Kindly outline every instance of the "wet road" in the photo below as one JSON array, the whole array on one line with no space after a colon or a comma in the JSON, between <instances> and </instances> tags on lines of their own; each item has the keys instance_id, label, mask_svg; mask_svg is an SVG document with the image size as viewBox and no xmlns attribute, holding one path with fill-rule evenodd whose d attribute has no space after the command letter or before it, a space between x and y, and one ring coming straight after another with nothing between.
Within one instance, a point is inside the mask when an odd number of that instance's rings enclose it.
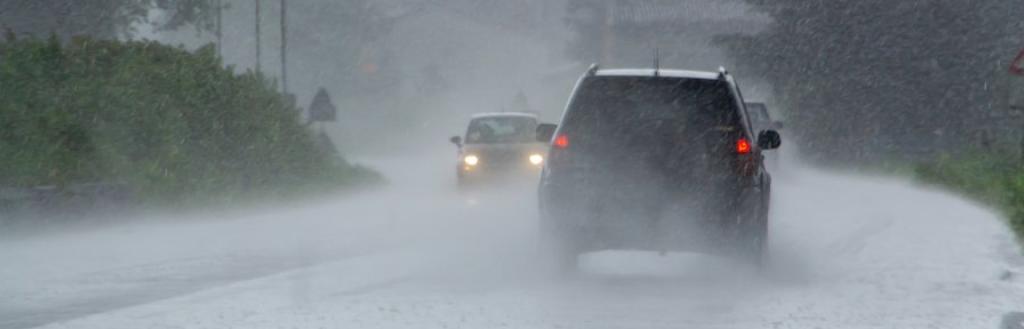
<instances>
[{"instance_id":1,"label":"wet road","mask_svg":"<svg viewBox=\"0 0 1024 329\"><path fill-rule=\"evenodd\" d=\"M1024 309L1024 265L1008 231L992 212L948 193L932 191L901 180L844 175L794 167L776 175L772 229L773 266L765 275L728 260L683 253L667 255L618 251L585 255L580 276L556 280L541 269L536 252L535 201L528 183L519 188L477 193L455 193L447 165L407 167L408 160L373 162L393 179L388 188L285 208L272 207L231 211L183 221L158 219L84 232L70 232L0 242L0 275L0 328L136 328L140 327L205 328L355 327L366 328L651 328L674 327L727 328L909 327L952 328L998 328L1006 313ZM425 158L416 163L445 163L443 158Z\"/></svg>"}]
</instances>

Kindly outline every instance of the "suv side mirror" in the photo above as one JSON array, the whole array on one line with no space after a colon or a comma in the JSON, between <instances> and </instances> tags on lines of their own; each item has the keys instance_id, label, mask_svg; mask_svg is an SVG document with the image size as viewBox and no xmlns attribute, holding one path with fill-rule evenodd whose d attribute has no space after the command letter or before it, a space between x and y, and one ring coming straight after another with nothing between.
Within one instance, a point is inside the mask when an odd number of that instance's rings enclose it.
<instances>
[{"instance_id":1,"label":"suv side mirror","mask_svg":"<svg viewBox=\"0 0 1024 329\"><path fill-rule=\"evenodd\" d=\"M781 138L778 132L774 130L764 130L759 133L757 141L759 148L766 150L777 149L781 144Z\"/></svg>"},{"instance_id":2,"label":"suv side mirror","mask_svg":"<svg viewBox=\"0 0 1024 329\"><path fill-rule=\"evenodd\" d=\"M461 147L462 144L462 140L460 136L454 136L450 138L449 141L454 144Z\"/></svg>"},{"instance_id":3,"label":"suv side mirror","mask_svg":"<svg viewBox=\"0 0 1024 329\"><path fill-rule=\"evenodd\" d=\"M536 129L536 141L541 142L547 143L551 141L558 126L554 124L539 124Z\"/></svg>"}]
</instances>

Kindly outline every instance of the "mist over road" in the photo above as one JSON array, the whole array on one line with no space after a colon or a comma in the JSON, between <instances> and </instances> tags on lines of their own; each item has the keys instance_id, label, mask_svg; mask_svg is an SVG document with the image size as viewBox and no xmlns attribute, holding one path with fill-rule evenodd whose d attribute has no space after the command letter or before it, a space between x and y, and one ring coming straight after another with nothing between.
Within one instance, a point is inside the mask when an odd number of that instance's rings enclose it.
<instances>
[{"instance_id":1,"label":"mist over road","mask_svg":"<svg viewBox=\"0 0 1024 329\"><path fill-rule=\"evenodd\" d=\"M537 1L536 24L527 24L504 8L512 1L451 1L381 0L381 18L392 32L369 38L333 13L348 13L343 1L291 1L290 86L304 108L321 86L330 92L340 112L338 122L318 126L332 136L343 155L381 171L390 182L385 187L284 204L251 204L243 208L154 213L104 222L104 226L59 228L25 236L0 231L0 329L55 328L115 329L164 328L832 328L998 328L1004 314L1024 311L1024 255L998 214L983 205L903 179L832 172L785 160L771 171L774 177L770 234L771 266L763 273L725 259L694 254L609 251L584 255L579 275L568 278L551 277L537 249L536 181L462 194L455 189L454 150L444 139L465 129L465 121L471 113L505 110L521 93L545 122L557 122L573 84L589 63L567 54L585 28L567 28L567 1ZM659 49L658 66L701 70L739 67L711 39L723 33L759 31L770 26L771 20L739 1L687 0L681 18L646 9L650 19L690 22L685 33L651 32L672 46ZM252 1L235 1L225 13L223 60L239 72L255 68ZM263 20L263 74L279 77L278 24L271 6ZM620 39L626 58L601 64L606 67L653 66L653 50L629 47L657 45L642 34ZM767 77L736 71L749 101L774 102L778 85ZM194 48L211 41L212 36L185 30L138 35ZM915 59L911 71L942 67L971 67ZM847 81L818 75L836 89L852 85ZM846 99L822 92L813 99L840 103ZM909 50L932 49L947 43L913 43ZM912 57L919 53L894 46L880 49ZM942 87L939 93L962 101L957 89ZM857 41L840 35L821 35L822 40ZM779 103L773 115L797 114ZM898 94L878 100L903 105ZM984 87L968 75L958 83ZM867 135L862 142L883 143L887 140ZM803 81L792 86L829 90ZM888 75L869 82L885 88ZM785 131L783 153L793 149ZM868 17L847 16L859 26ZM936 34L924 28L913 39ZM844 23L820 19L841 29ZM944 136L969 136L948 130Z\"/></svg>"},{"instance_id":2,"label":"mist over road","mask_svg":"<svg viewBox=\"0 0 1024 329\"><path fill-rule=\"evenodd\" d=\"M60 233L0 242L0 296L0 328L55 328L226 327L267 328L291 327L428 328L652 328L665 327L756 328L875 327L996 328L1001 316L1024 306L1024 266L1010 235L994 213L950 194L931 191L900 180L842 175L789 165L776 175L772 230L773 268L764 275L726 260L696 255L607 252L586 255L578 278L554 279L545 274L535 251L535 199L531 185L472 194L455 193L449 155L371 160L393 180L390 186L363 194L325 199L290 208L240 210L216 215L223 218L159 219L89 231Z\"/></svg>"}]
</instances>

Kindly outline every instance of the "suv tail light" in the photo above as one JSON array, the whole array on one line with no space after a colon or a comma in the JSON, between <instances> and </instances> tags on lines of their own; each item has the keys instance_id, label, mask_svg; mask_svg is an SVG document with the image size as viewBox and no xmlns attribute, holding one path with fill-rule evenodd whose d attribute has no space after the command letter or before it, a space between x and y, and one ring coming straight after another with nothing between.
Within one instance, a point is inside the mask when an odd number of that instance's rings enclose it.
<instances>
[{"instance_id":1,"label":"suv tail light","mask_svg":"<svg viewBox=\"0 0 1024 329\"><path fill-rule=\"evenodd\" d=\"M752 156L752 146L748 138L741 137L736 140L735 147L737 172L740 177L751 177L756 175L758 163L756 157Z\"/></svg>"},{"instance_id":2,"label":"suv tail light","mask_svg":"<svg viewBox=\"0 0 1024 329\"><path fill-rule=\"evenodd\" d=\"M569 138L566 134L557 134L552 142L548 154L548 158L544 161L549 165L555 164L555 166L566 163L568 154L568 148L570 143Z\"/></svg>"},{"instance_id":3,"label":"suv tail light","mask_svg":"<svg viewBox=\"0 0 1024 329\"><path fill-rule=\"evenodd\" d=\"M559 134L555 139L553 143L553 147L560 149L566 149L569 145L569 140L568 136L564 134Z\"/></svg>"},{"instance_id":4,"label":"suv tail light","mask_svg":"<svg viewBox=\"0 0 1024 329\"><path fill-rule=\"evenodd\" d=\"M746 138L741 138L737 140L736 145L736 152L739 154L747 154L751 152L751 146L749 142Z\"/></svg>"},{"instance_id":5,"label":"suv tail light","mask_svg":"<svg viewBox=\"0 0 1024 329\"><path fill-rule=\"evenodd\" d=\"M1024 75L1024 50L1020 50L1022 51L1015 57L1010 66L1009 71L1011 74L1020 76Z\"/></svg>"}]
</instances>

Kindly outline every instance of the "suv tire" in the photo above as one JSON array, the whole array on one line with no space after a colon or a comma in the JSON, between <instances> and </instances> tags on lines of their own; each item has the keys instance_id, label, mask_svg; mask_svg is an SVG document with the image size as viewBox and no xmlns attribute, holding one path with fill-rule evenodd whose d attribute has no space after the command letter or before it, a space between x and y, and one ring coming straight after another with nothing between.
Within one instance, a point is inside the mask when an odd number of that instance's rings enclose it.
<instances>
[{"instance_id":1,"label":"suv tire","mask_svg":"<svg viewBox=\"0 0 1024 329\"><path fill-rule=\"evenodd\" d=\"M767 264L768 256L768 214L766 201L759 201L757 207L750 207L755 210L748 212L746 222L741 229L740 240L738 244L742 248L741 253L741 258L759 268L763 268Z\"/></svg>"},{"instance_id":2,"label":"suv tire","mask_svg":"<svg viewBox=\"0 0 1024 329\"><path fill-rule=\"evenodd\" d=\"M576 234L561 225L556 224L551 220L546 218L540 223L539 231L541 258L547 261L548 268L559 276L572 274L578 270L578 259L581 252Z\"/></svg>"}]
</instances>

